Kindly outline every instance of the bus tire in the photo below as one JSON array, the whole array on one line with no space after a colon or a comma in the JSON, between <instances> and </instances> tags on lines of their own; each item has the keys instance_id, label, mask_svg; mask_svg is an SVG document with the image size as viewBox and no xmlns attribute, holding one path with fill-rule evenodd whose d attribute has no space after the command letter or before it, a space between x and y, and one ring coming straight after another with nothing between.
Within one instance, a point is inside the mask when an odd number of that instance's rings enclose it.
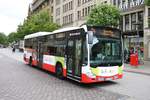
<instances>
[{"instance_id":1,"label":"bus tire","mask_svg":"<svg viewBox=\"0 0 150 100\"><path fill-rule=\"evenodd\" d=\"M30 57L29 61L29 65L32 66L32 57Z\"/></svg>"},{"instance_id":2,"label":"bus tire","mask_svg":"<svg viewBox=\"0 0 150 100\"><path fill-rule=\"evenodd\" d=\"M63 69L61 64L59 63L57 63L56 66L56 76L61 79L65 78L63 76Z\"/></svg>"}]
</instances>

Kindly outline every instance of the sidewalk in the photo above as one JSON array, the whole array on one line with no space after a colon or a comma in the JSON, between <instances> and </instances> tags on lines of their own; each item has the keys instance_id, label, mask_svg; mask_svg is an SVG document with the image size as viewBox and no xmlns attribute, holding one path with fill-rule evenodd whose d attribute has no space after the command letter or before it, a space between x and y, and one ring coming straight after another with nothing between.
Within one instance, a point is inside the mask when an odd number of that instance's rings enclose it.
<instances>
[{"instance_id":1,"label":"sidewalk","mask_svg":"<svg viewBox=\"0 0 150 100\"><path fill-rule=\"evenodd\" d=\"M144 63L145 64L136 66L132 66L129 64L124 64L124 71L127 72L140 73L138 74L150 75L150 61L144 61Z\"/></svg>"}]
</instances>

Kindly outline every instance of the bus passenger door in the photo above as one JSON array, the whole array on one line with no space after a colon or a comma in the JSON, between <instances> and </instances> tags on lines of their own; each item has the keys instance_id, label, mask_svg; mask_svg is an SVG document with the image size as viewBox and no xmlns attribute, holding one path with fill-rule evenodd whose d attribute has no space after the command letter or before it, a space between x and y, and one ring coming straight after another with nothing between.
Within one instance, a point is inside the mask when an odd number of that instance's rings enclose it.
<instances>
[{"instance_id":1,"label":"bus passenger door","mask_svg":"<svg viewBox=\"0 0 150 100\"><path fill-rule=\"evenodd\" d=\"M81 76L81 40L75 39L70 39L68 40L67 51L67 65L66 63L67 67L67 77L76 78L74 79L80 80Z\"/></svg>"},{"instance_id":2,"label":"bus passenger door","mask_svg":"<svg viewBox=\"0 0 150 100\"><path fill-rule=\"evenodd\" d=\"M38 67L40 67L41 68L43 64L43 46L42 42L39 42L38 45Z\"/></svg>"}]
</instances>

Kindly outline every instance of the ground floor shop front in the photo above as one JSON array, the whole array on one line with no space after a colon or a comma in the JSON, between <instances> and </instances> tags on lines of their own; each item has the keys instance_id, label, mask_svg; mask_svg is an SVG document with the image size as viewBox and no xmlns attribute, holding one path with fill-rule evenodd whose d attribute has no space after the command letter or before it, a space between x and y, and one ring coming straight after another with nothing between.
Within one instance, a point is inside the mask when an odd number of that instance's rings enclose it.
<instances>
[{"instance_id":1,"label":"ground floor shop front","mask_svg":"<svg viewBox=\"0 0 150 100\"><path fill-rule=\"evenodd\" d=\"M139 63L142 63L144 59L144 47L143 43L144 45L143 38L144 37L134 36L125 36L123 40L124 46L124 54L125 62L129 63L130 62L130 58L132 54L137 55Z\"/></svg>"},{"instance_id":2,"label":"ground floor shop front","mask_svg":"<svg viewBox=\"0 0 150 100\"><path fill-rule=\"evenodd\" d=\"M125 62L129 62L128 63L130 62L130 58L131 54L136 54L138 55L138 59L139 63L143 63L145 61L150 61L150 30L148 27L147 29L143 29L145 30L139 34L141 35L134 34L136 35L130 35L126 34L128 35L123 35L124 52Z\"/></svg>"}]
</instances>

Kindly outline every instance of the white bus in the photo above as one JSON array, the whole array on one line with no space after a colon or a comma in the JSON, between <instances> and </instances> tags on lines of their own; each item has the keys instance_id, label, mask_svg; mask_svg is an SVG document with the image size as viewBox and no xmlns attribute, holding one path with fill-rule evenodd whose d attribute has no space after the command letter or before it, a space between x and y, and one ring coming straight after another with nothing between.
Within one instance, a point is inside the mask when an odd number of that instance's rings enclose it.
<instances>
[{"instance_id":1,"label":"white bus","mask_svg":"<svg viewBox=\"0 0 150 100\"><path fill-rule=\"evenodd\" d=\"M123 62L122 43L121 32L117 29L108 27L94 26L88 26L84 25L80 27L72 27L56 30L52 32L40 32L25 36L24 41L25 41L24 60L26 63L32 66L36 66L48 71L55 73L60 78L61 78L65 77L79 82L86 83L100 82L102 81L113 80L122 78Z\"/></svg>"}]
</instances>

